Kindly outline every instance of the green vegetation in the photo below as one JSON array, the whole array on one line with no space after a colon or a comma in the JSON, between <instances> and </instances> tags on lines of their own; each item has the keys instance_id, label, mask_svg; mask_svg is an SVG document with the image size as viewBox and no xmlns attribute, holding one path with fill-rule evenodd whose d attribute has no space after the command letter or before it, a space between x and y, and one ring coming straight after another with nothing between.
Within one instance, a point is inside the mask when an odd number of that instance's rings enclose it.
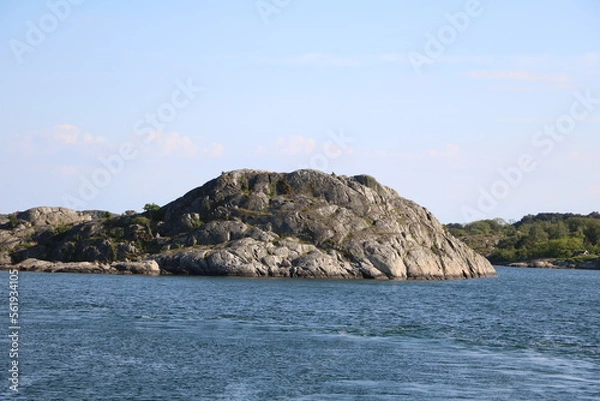
<instances>
[{"instance_id":1,"label":"green vegetation","mask_svg":"<svg viewBox=\"0 0 600 401\"><path fill-rule=\"evenodd\" d=\"M243 176L239 180L239 182L242 194L246 195L247 196L251 194L250 186L247 178Z\"/></svg>"},{"instance_id":2,"label":"green vegetation","mask_svg":"<svg viewBox=\"0 0 600 401\"><path fill-rule=\"evenodd\" d=\"M192 220L192 225L194 229L198 228L204 225L204 223L201 219L194 217Z\"/></svg>"},{"instance_id":3,"label":"green vegetation","mask_svg":"<svg viewBox=\"0 0 600 401\"><path fill-rule=\"evenodd\" d=\"M293 193L293 187L284 179L280 179L275 183L271 183L270 186L270 197L275 197L279 195L288 195Z\"/></svg>"},{"instance_id":4,"label":"green vegetation","mask_svg":"<svg viewBox=\"0 0 600 401\"><path fill-rule=\"evenodd\" d=\"M151 225L151 221L148 217L140 216L136 216L131 219L131 224L143 226L147 235L144 239L148 241L152 240L153 234Z\"/></svg>"},{"instance_id":5,"label":"green vegetation","mask_svg":"<svg viewBox=\"0 0 600 401\"><path fill-rule=\"evenodd\" d=\"M131 219L131 223L134 224L136 224L147 227L149 228L150 226L151 221L149 218L142 216L136 216Z\"/></svg>"},{"instance_id":6,"label":"green vegetation","mask_svg":"<svg viewBox=\"0 0 600 401\"><path fill-rule=\"evenodd\" d=\"M125 232L124 228L120 227L117 227L109 231L109 235L113 237L113 238L117 240L121 240L125 238Z\"/></svg>"},{"instance_id":7,"label":"green vegetation","mask_svg":"<svg viewBox=\"0 0 600 401\"><path fill-rule=\"evenodd\" d=\"M11 228L16 228L18 224L18 219L16 215L17 214L10 214L9 216L8 214L9 223L10 221Z\"/></svg>"},{"instance_id":8,"label":"green vegetation","mask_svg":"<svg viewBox=\"0 0 600 401\"><path fill-rule=\"evenodd\" d=\"M162 221L164 218L164 212L160 206L154 203L149 203L145 205L143 209L148 216L149 216L152 221Z\"/></svg>"},{"instance_id":9,"label":"green vegetation","mask_svg":"<svg viewBox=\"0 0 600 401\"><path fill-rule=\"evenodd\" d=\"M60 225L55 228L55 232L60 235L61 234L63 234L67 232L73 228L73 224L64 224Z\"/></svg>"},{"instance_id":10,"label":"green vegetation","mask_svg":"<svg viewBox=\"0 0 600 401\"><path fill-rule=\"evenodd\" d=\"M488 258L493 263L511 263L544 258L548 258L578 262L600 258L600 213L595 212L586 216L574 214L546 213L525 216L519 221L511 224L501 219L475 221L465 225L455 223L446 225L448 231Z\"/></svg>"},{"instance_id":11,"label":"green vegetation","mask_svg":"<svg viewBox=\"0 0 600 401\"><path fill-rule=\"evenodd\" d=\"M433 253L439 256L442 256L443 253L441 248L436 244L433 244L430 248Z\"/></svg>"}]
</instances>

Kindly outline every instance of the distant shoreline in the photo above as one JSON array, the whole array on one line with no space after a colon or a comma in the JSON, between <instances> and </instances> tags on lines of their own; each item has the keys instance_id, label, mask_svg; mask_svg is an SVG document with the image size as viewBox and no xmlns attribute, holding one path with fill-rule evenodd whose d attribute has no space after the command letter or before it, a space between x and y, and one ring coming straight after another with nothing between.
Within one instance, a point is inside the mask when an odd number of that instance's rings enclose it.
<instances>
[{"instance_id":1,"label":"distant shoreline","mask_svg":"<svg viewBox=\"0 0 600 401\"><path fill-rule=\"evenodd\" d=\"M503 265L499 264L496 265L501 266L523 268L536 268L559 269L588 270L600 270L600 259L590 261L581 263L575 263L558 260L548 259L537 259L537 260L522 262L511 263Z\"/></svg>"}]
</instances>

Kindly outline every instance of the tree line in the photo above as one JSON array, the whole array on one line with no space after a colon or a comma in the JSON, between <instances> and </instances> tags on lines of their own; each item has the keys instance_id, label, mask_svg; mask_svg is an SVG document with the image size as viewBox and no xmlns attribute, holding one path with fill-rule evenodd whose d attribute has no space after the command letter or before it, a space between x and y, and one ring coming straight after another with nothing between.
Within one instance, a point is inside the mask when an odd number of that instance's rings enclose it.
<instances>
[{"instance_id":1,"label":"tree line","mask_svg":"<svg viewBox=\"0 0 600 401\"><path fill-rule=\"evenodd\" d=\"M466 224L451 223L445 226L450 233L462 240L489 259L492 263L501 264L533 260L543 258L550 258L575 261L583 261L600 257L600 213L594 212L587 215L583 215L568 213L542 213L535 215L528 215L516 222L508 222L502 219L481 220Z\"/></svg>"}]
</instances>

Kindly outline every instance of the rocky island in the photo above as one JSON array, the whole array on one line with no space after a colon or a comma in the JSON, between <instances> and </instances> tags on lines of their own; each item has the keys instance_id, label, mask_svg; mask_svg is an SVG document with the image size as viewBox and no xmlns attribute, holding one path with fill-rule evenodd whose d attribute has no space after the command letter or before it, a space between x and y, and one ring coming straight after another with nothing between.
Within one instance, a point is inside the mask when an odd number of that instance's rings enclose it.
<instances>
[{"instance_id":1,"label":"rocky island","mask_svg":"<svg viewBox=\"0 0 600 401\"><path fill-rule=\"evenodd\" d=\"M427 280L460 279L496 276L496 272L487 260L451 235L426 209L400 196L392 189L384 186L368 175L347 177L310 170L281 173L251 170L237 170L225 173L164 206L146 205L144 213L128 212L118 215L102 211L78 211L62 208L40 207L9 215L0 215L0 266L5 269L19 269L25 271L76 272L135 274L172 274L364 279Z\"/></svg>"}]
</instances>

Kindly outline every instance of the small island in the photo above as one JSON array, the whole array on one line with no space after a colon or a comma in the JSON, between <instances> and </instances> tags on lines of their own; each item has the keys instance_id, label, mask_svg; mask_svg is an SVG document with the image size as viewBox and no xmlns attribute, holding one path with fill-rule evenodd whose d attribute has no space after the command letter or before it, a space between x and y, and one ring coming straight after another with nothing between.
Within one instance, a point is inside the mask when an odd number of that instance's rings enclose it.
<instances>
[{"instance_id":1,"label":"small island","mask_svg":"<svg viewBox=\"0 0 600 401\"><path fill-rule=\"evenodd\" d=\"M347 177L310 170L281 173L251 170L238 170L225 173L164 206L147 204L142 213L130 212L118 215L102 211L78 211L62 208L40 207L10 215L0 216L0 263L1 267L26 271L201 275L363 279L426 280L463 279L495 276L496 272L489 262L453 236L425 208L399 196L393 189L383 186L369 175Z\"/></svg>"}]
</instances>

